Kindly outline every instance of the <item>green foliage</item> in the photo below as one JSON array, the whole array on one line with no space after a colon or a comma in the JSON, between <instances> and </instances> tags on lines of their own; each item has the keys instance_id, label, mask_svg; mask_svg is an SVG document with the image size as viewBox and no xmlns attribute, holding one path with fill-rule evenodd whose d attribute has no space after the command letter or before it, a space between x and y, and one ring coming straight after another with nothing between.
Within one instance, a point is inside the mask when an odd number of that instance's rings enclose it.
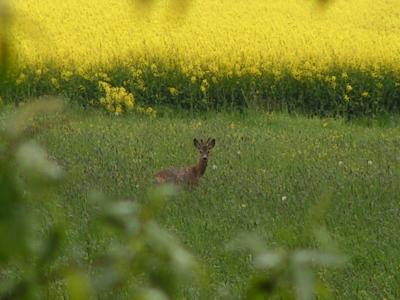
<instances>
[{"instance_id":1,"label":"green foliage","mask_svg":"<svg viewBox=\"0 0 400 300\"><path fill-rule=\"evenodd\" d=\"M68 225L65 222L65 216L54 199L54 195L49 188L63 177L59 166L49 158L45 150L29 139L32 127L31 123L38 120L37 115L43 112L54 113L61 108L61 101L43 100L25 106L4 126L1 135L0 160L0 204L2 208L0 216L0 267L2 271L0 289L0 299L42 298L48 288L61 283L65 284L67 293L71 299L88 299L123 288L132 278L139 278L145 274L147 278L129 294L134 299L149 299L156 295L161 299L173 299L179 295L181 286L189 280L192 286L195 282L199 269L193 257L169 234L155 223L154 217L162 207L165 199L174 194L174 188L166 186L153 191L150 195L148 205L139 205L131 200L111 202L98 194L93 194L92 199L98 207L98 220L93 228L94 231L103 231L109 227L119 239L110 242L88 265L81 257L68 256L63 263L58 262L63 255L62 246L65 242ZM46 222L40 222L41 211L44 207L53 220Z\"/></svg>"},{"instance_id":2,"label":"green foliage","mask_svg":"<svg viewBox=\"0 0 400 300\"><path fill-rule=\"evenodd\" d=\"M148 66L116 66L112 69L86 73L76 70L61 72L51 66L14 71L8 78L8 84L0 91L0 96L8 101L16 102L29 98L48 94L64 96L85 106L90 105L103 106L103 92L98 82L107 82L116 89L122 88L141 105L159 106L160 105L193 110L216 110L254 106L274 111L284 111L321 116L344 116L350 118L361 116L376 116L400 112L400 78L397 73L383 68L363 70L349 70L338 67L334 67L320 74L294 73L288 70L277 74L266 71L258 74L247 72L243 70L235 70L231 75L222 76L211 71L205 72L203 77L193 80L193 76L187 75L178 67L172 69L160 64L156 73ZM132 76L131 68L140 70ZM119 110L124 111L123 106Z\"/></svg>"},{"instance_id":3,"label":"green foliage","mask_svg":"<svg viewBox=\"0 0 400 300\"><path fill-rule=\"evenodd\" d=\"M61 171L58 166L48 160L45 151L33 142L28 140L30 120L34 118L38 111L44 111L53 112L61 107L59 102L42 102L32 104L30 108L22 109L3 129L0 136L1 145L0 152L0 201L2 209L0 220L0 264L3 271L12 275L2 279L0 289L2 299L22 298L32 296L35 290L40 286L42 281L46 281L53 276L46 272L49 263L53 262L62 232L56 224L47 231L41 238L37 238L38 232L32 232L32 228L37 220L37 215L29 212L32 201L43 206L48 199L46 190L49 184L60 179ZM17 279L15 273L11 271L17 267L24 270Z\"/></svg>"},{"instance_id":4,"label":"green foliage","mask_svg":"<svg viewBox=\"0 0 400 300\"><path fill-rule=\"evenodd\" d=\"M324 198L311 209L311 214L307 221L310 222L310 226L305 226L305 230L304 239L311 237L315 240L316 247L308 249L296 249L288 250L284 249L272 250L265 246L265 242L261 241L257 236L249 234L244 234L231 244L230 248L250 252L250 256L256 272L246 289L246 299L263 299L275 296L284 299L298 299L302 300L315 298L328 299L333 298L328 285L315 276L314 272L317 269L341 266L345 265L346 259L340 252L327 231L322 220L325 214L329 212L329 198Z\"/></svg>"}]
</instances>

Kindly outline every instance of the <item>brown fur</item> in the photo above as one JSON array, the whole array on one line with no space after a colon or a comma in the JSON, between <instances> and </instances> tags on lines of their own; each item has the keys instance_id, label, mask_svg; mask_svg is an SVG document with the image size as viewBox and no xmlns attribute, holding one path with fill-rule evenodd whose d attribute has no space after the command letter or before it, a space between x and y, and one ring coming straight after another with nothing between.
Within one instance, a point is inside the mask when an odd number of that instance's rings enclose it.
<instances>
[{"instance_id":1,"label":"brown fur","mask_svg":"<svg viewBox=\"0 0 400 300\"><path fill-rule=\"evenodd\" d=\"M199 143L196 138L193 140L195 147L199 150L200 154L199 160L197 164L193 166L177 168L172 167L158 172L155 176L155 183L158 184L170 183L180 185L184 184L185 185L194 186L198 185L199 180L204 174L206 170L208 161L208 156L209 152L215 145L215 139L209 139L204 143L202 139Z\"/></svg>"}]
</instances>

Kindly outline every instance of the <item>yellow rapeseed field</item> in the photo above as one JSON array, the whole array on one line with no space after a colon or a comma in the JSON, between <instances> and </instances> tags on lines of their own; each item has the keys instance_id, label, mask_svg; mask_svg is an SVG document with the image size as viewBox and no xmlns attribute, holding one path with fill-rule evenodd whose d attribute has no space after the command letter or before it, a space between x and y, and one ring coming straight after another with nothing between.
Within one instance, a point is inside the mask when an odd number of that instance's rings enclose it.
<instances>
[{"instance_id":1,"label":"yellow rapeseed field","mask_svg":"<svg viewBox=\"0 0 400 300\"><path fill-rule=\"evenodd\" d=\"M141 106L165 104L181 108L202 109L241 106L246 106L250 103L260 103L269 109L287 109L321 115L344 115L363 114L372 115L400 110L400 0L333 0L323 8L314 0L64 0L14 0L9 3L13 23L9 32L16 64L7 89L0 90L0 96L4 99L17 100L45 94L61 94L79 102L103 106L107 110L117 114L133 110L155 115L154 108ZM142 3L152 2L148 7Z\"/></svg>"},{"instance_id":2,"label":"yellow rapeseed field","mask_svg":"<svg viewBox=\"0 0 400 300\"><path fill-rule=\"evenodd\" d=\"M337 0L323 10L319 9L312 0L205 0L187 0L184 8L172 0L153 1L153 6L145 10L132 0L12 0L11 5L15 17L13 39L20 62L31 64L50 60L64 66L72 64L82 66L127 62L134 58L142 58L146 61L156 57L168 63L173 62L188 68L203 65L212 70L251 67L285 66L324 69L332 63L360 68L372 65L389 65L396 69L399 65L400 51L400 1L374 0Z\"/></svg>"}]
</instances>

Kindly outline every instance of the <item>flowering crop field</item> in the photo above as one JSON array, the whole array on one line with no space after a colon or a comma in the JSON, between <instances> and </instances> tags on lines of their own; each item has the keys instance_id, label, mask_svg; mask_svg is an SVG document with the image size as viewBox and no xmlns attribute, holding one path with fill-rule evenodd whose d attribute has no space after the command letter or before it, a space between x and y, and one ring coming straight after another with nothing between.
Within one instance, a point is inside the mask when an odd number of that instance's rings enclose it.
<instances>
[{"instance_id":1,"label":"flowering crop field","mask_svg":"<svg viewBox=\"0 0 400 300\"><path fill-rule=\"evenodd\" d=\"M181 1L151 1L152 5L147 6L140 1L114 0L70 0L66 1L30 0L13 0L10 6L13 20L10 37L17 64L6 88L1 91L2 98L16 101L45 94L61 94L79 102L101 106L110 111L119 114L137 108L152 116L156 114L148 105L169 105L180 108L205 109L244 106L259 104L268 109L296 111L322 115L373 115L400 110L400 20L398 16L400 2L379 0L337 0L322 9L312 1L245 0ZM105 85L111 91L119 91L119 95L106 95Z\"/></svg>"}]
</instances>

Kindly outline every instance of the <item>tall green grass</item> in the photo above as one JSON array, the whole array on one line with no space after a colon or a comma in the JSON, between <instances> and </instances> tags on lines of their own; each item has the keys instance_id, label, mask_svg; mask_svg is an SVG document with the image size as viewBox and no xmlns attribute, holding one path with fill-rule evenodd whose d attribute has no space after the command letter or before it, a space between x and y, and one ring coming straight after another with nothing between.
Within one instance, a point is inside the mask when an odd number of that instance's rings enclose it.
<instances>
[{"instance_id":1,"label":"tall green grass","mask_svg":"<svg viewBox=\"0 0 400 300\"><path fill-rule=\"evenodd\" d=\"M192 143L194 137L216 137L216 145L211 154L207 171L196 189L183 189L179 196L166 203L158 220L170 231L176 234L197 257L209 272L209 290L218 296L229 290L234 296L242 295L251 275L254 271L249 263L251 259L245 252L230 252L226 246L242 232L252 232L261 237L269 248L293 249L318 246L318 241L314 238L312 222L316 207L326 206L324 214L316 221L325 224L337 246L350 259L345 268L332 271L322 268L317 273L318 281L331 287L334 297L339 299L394 298L400 297L398 268L400 264L398 243L400 178L399 125L392 125L371 127L327 119L307 119L249 111L246 115L212 114L194 117L182 116L151 119L133 116L115 118L89 110L84 113L72 111L62 117L55 117L49 128L38 136L38 140L47 147L52 156L63 166L67 174L66 180L58 189L57 205L65 210L69 227L67 234L68 242L63 251L64 258L76 253L89 261L114 237L107 232L92 231L91 223L97 208L87 199L91 191L101 189L111 196L141 203L146 200L146 191L152 185L154 173L163 167L188 165L197 162L197 153ZM49 292L50 298L62 294L61 288ZM188 298L195 298L195 292L187 290ZM122 290L118 297L126 297Z\"/></svg>"}]
</instances>

